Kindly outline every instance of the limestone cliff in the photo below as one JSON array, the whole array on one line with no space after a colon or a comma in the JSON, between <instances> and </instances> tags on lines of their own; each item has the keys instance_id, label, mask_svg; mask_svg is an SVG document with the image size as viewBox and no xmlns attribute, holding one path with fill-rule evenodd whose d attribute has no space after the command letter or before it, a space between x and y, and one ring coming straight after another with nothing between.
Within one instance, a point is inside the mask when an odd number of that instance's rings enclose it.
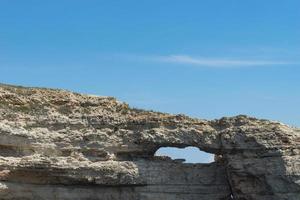
<instances>
[{"instance_id":1,"label":"limestone cliff","mask_svg":"<svg viewBox=\"0 0 300 200\"><path fill-rule=\"evenodd\" d=\"M241 116L210 121L191 118L183 115L175 115L135 109L110 97L100 97L78 94L62 90L29 88L0 85L0 200L202 200L224 200L233 198L239 200L300 200L300 130L280 123ZM188 164L153 156L159 147L186 147L193 146L204 151L218 155L218 159L212 164Z\"/></svg>"}]
</instances>

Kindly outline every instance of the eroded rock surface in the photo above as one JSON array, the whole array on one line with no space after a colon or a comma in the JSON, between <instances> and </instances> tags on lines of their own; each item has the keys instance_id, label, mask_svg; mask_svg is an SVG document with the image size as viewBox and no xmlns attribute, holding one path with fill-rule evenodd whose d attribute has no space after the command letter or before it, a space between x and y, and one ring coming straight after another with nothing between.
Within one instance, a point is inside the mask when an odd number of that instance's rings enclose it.
<instances>
[{"instance_id":1,"label":"eroded rock surface","mask_svg":"<svg viewBox=\"0 0 300 200\"><path fill-rule=\"evenodd\" d=\"M210 121L190 118L183 115L173 115L130 108L127 104L119 102L115 98L83 95L62 90L28 88L0 85L0 200L148 200L224 200L233 198L240 200L300 200L300 130L280 123L241 116ZM218 158L213 164L187 164L153 155L159 147L185 147L193 146L207 152L216 154Z\"/></svg>"}]
</instances>

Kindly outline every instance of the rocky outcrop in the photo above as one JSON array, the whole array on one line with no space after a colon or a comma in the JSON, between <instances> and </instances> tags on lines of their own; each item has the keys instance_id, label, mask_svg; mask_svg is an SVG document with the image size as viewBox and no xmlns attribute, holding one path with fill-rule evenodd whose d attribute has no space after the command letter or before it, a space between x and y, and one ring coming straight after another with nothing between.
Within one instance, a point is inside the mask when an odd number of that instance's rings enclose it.
<instances>
[{"instance_id":1,"label":"rocky outcrop","mask_svg":"<svg viewBox=\"0 0 300 200\"><path fill-rule=\"evenodd\" d=\"M241 116L210 121L190 118L183 115L175 115L135 109L110 97L99 97L79 94L61 90L30 88L0 85L0 200L117 200L219 200L223 199L254 200L300 200L300 130L280 123ZM218 159L210 164L189 164L153 155L159 147L185 147L193 146L207 152L216 154Z\"/></svg>"}]
</instances>

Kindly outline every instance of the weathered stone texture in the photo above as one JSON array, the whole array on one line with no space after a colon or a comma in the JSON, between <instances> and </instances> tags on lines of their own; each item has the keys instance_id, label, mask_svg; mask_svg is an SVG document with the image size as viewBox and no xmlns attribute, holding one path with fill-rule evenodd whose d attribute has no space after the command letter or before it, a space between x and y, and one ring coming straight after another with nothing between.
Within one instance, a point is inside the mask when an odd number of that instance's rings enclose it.
<instances>
[{"instance_id":1,"label":"weathered stone texture","mask_svg":"<svg viewBox=\"0 0 300 200\"><path fill-rule=\"evenodd\" d=\"M62 90L28 88L0 85L0 200L126 200L224 200L232 198L242 200L300 200L300 130L280 123L241 116L210 121L190 118L183 115L175 115L135 109L110 97L99 97L74 93ZM188 164L166 158L153 156L157 148L166 147L182 147L193 146L207 152L216 154L218 158L213 164Z\"/></svg>"}]
</instances>

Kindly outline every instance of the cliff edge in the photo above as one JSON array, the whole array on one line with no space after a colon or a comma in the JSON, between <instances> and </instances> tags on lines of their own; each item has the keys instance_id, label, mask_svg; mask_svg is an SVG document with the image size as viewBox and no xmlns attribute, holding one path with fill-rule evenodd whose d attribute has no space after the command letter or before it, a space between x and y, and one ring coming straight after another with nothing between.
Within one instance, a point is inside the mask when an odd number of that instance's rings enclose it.
<instances>
[{"instance_id":1,"label":"cliff edge","mask_svg":"<svg viewBox=\"0 0 300 200\"><path fill-rule=\"evenodd\" d=\"M281 123L244 116L239 116L210 121L192 118L184 115L172 115L164 113L135 109L111 97L100 97L80 94L62 90L18 87L0 84L0 200L170 200L225 200L229 199L244 200L300 200L300 129L290 127ZM189 164L154 156L155 152L161 147L187 147L192 146L216 155L216 161L210 164Z\"/></svg>"}]
</instances>

